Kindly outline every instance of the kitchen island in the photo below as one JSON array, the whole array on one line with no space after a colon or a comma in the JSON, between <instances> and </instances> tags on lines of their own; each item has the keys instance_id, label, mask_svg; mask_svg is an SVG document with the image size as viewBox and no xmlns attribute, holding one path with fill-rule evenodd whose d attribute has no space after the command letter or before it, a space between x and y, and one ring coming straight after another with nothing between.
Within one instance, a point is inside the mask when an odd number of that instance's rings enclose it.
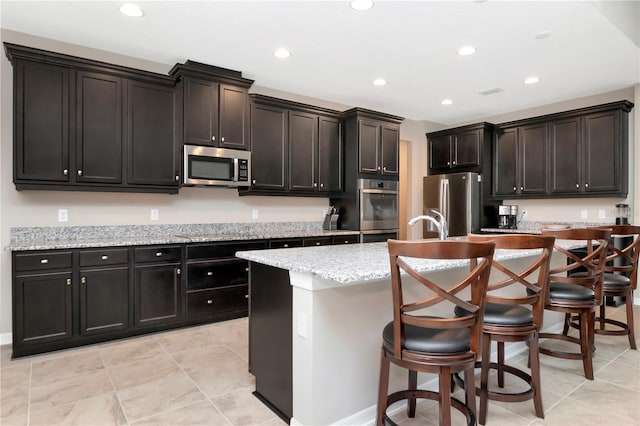
<instances>
[{"instance_id":1,"label":"kitchen island","mask_svg":"<svg viewBox=\"0 0 640 426\"><path fill-rule=\"evenodd\" d=\"M390 271L386 242L354 245L237 252L236 256L250 261L249 344L249 368L256 378L256 396L293 425L370 424L375 418L375 405L378 381L382 329L392 318ZM467 273L468 261L412 260L408 262L417 270L440 280L455 280ZM528 251L497 250L494 257L515 268L525 258L537 254L536 250ZM390 391L403 388L407 380L398 369L391 369ZM553 315L544 323L546 328L561 321L561 316ZM566 261L563 256L554 255L553 263ZM425 384L429 376L420 376L419 383Z\"/></svg>"}]
</instances>

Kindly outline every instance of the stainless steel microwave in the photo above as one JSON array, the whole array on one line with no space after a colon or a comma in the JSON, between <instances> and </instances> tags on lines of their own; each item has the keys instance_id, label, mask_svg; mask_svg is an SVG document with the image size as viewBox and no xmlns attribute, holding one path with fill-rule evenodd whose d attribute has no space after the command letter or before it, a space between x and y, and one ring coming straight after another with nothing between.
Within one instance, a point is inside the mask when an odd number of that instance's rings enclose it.
<instances>
[{"instance_id":1,"label":"stainless steel microwave","mask_svg":"<svg viewBox=\"0 0 640 426\"><path fill-rule=\"evenodd\" d=\"M184 154L183 185L188 186L216 186L237 187L250 186L251 178L251 153L246 151L191 145L184 145Z\"/></svg>"}]
</instances>

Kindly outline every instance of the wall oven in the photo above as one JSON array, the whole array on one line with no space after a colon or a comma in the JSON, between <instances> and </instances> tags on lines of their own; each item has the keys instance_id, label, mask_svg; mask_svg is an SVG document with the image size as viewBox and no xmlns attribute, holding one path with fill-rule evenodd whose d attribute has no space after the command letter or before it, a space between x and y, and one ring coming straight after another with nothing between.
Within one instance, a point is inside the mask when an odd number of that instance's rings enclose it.
<instances>
[{"instance_id":1,"label":"wall oven","mask_svg":"<svg viewBox=\"0 0 640 426\"><path fill-rule=\"evenodd\" d=\"M194 186L198 185L207 186L215 186L238 187L250 186L251 178L251 153L247 151L190 145L184 145L184 153L183 186Z\"/></svg>"},{"instance_id":2,"label":"wall oven","mask_svg":"<svg viewBox=\"0 0 640 426\"><path fill-rule=\"evenodd\" d=\"M398 187L398 182L396 181L369 179L358 179L360 222L360 229L363 234L386 233L392 233L397 231L399 227L399 211L398 206L399 202Z\"/></svg>"}]
</instances>

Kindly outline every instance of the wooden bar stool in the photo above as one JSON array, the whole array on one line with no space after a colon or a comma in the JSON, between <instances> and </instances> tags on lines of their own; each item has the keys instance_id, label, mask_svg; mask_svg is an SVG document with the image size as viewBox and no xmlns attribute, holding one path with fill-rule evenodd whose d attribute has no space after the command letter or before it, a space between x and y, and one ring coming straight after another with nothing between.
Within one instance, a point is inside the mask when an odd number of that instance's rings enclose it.
<instances>
[{"instance_id":1,"label":"wooden bar stool","mask_svg":"<svg viewBox=\"0 0 640 426\"><path fill-rule=\"evenodd\" d=\"M475 387L473 383L474 364L479 353L485 295L494 251L494 242L476 243L453 241L406 241L388 240L392 282L393 321L384 326L376 421L378 426L393 423L386 414L387 407L397 401L408 399L408 417L414 417L417 397L439 401L439 425L451 425L451 406L466 415L468 425L475 425ZM478 259L477 263L463 279L455 283L437 283L425 277L414 269L415 262L419 263L423 259L448 260L464 260L463 266L471 259ZM408 389L388 395L389 370L391 362L408 370ZM470 385L466 387L466 404L451 397L451 374L465 371L465 378ZM436 373L439 379L439 392L417 390L417 372ZM462 317L449 317L429 316L425 308L445 307L440 312L453 312L451 305L463 307L469 314ZM408 292L402 292L410 287L414 290L416 285L427 295L411 298L416 300L409 300ZM471 293L471 302L465 301L457 296L458 292L468 288ZM401 269L418 282L408 286L403 284L405 277L401 275Z\"/></svg>"},{"instance_id":2,"label":"wooden bar stool","mask_svg":"<svg viewBox=\"0 0 640 426\"><path fill-rule=\"evenodd\" d=\"M481 368L481 386L476 390L480 397L479 423L485 425L489 400L508 402L519 402L533 399L537 417L544 418L542 399L538 345L538 335L542 326L545 297L548 290L550 264L555 238L550 236L520 235L476 235L470 234L467 239L471 242L481 242L494 241L496 249L539 251L527 264L515 271L494 260L492 269L501 274L499 280L491 280L488 286L485 307L481 363L476 362ZM530 374L522 370L505 363L505 342L526 342L529 346ZM505 372L521 379L530 386L527 390L516 393L505 393L489 389L488 380L490 368L497 370L498 387L503 389ZM491 341L497 341L497 362L490 362ZM462 307L455 307L455 314L461 316L468 314Z\"/></svg>"},{"instance_id":3,"label":"wooden bar stool","mask_svg":"<svg viewBox=\"0 0 640 426\"><path fill-rule=\"evenodd\" d=\"M542 347L539 348L540 353L547 355L565 359L582 359L585 377L592 381L594 377L592 355L594 348L594 325L596 309L602 304L603 296L602 280L609 241L612 229L584 228L563 230L543 230L541 234L556 237L555 250L565 255L572 262L550 271L550 282L545 304L545 309L565 313L565 319L563 334L549 333L540 333L539 338L554 339L574 343L580 345L580 352L569 352ZM580 241L586 248L586 253L582 258L559 244L559 240L570 240L576 242ZM567 335L572 316L577 316L580 325L578 338ZM586 271L582 274L575 273L582 269Z\"/></svg>"}]
</instances>

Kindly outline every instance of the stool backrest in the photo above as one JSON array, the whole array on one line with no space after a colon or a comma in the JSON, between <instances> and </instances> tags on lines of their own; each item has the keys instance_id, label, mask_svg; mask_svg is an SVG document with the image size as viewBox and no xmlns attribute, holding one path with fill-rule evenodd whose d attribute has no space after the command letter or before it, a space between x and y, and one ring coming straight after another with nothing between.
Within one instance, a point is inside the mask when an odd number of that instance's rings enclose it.
<instances>
[{"instance_id":1,"label":"stool backrest","mask_svg":"<svg viewBox=\"0 0 640 426\"><path fill-rule=\"evenodd\" d=\"M611 232L611 228L577 228L564 230L543 230L542 235L556 237L555 250L567 256L570 261L565 265L550 270L550 282L575 284L594 290L594 302L601 305L603 296L602 289L602 280ZM581 241L575 248L585 246L587 255L581 257L562 244L560 240ZM571 275L582 270L586 270L586 274ZM548 293L547 298L549 302Z\"/></svg>"},{"instance_id":2,"label":"stool backrest","mask_svg":"<svg viewBox=\"0 0 640 426\"><path fill-rule=\"evenodd\" d=\"M550 236L528 235L522 234L486 235L468 234L468 241L475 242L494 241L496 249L527 251L539 251L536 257L535 252L525 266L520 266L517 272L506 266L501 262L493 261L492 268L503 273L506 277L500 280L490 280L487 290L486 302L507 305L531 305L533 323L538 329L541 327L548 288L551 258L556 237ZM508 287L522 287L518 295L506 295L504 289Z\"/></svg>"},{"instance_id":3,"label":"stool backrest","mask_svg":"<svg viewBox=\"0 0 640 426\"><path fill-rule=\"evenodd\" d=\"M393 298L394 346L394 356L401 359L404 339L404 325L441 329L470 329L470 350L479 354L486 290L494 252L494 242L475 243L458 241L409 241L387 240L390 259ZM470 267L468 273L456 283L437 283L418 272L411 264L412 259L456 260L461 267L468 267L471 259L477 260L475 267ZM449 302L461 307L471 314L461 317L441 318L412 313L444 302ZM404 301L402 270L429 290L432 295L420 300ZM466 301L455 295L466 288L470 288L472 300Z\"/></svg>"},{"instance_id":4,"label":"stool backrest","mask_svg":"<svg viewBox=\"0 0 640 426\"><path fill-rule=\"evenodd\" d=\"M636 290L637 286L638 267L640 252L640 226L626 225L610 225L612 226L600 227L597 228L611 229L611 236L630 237L630 241L622 247L617 247L612 238L608 247L608 254L606 258L606 263L604 268L604 272L614 273L617 272L628 275L632 289Z\"/></svg>"}]
</instances>

